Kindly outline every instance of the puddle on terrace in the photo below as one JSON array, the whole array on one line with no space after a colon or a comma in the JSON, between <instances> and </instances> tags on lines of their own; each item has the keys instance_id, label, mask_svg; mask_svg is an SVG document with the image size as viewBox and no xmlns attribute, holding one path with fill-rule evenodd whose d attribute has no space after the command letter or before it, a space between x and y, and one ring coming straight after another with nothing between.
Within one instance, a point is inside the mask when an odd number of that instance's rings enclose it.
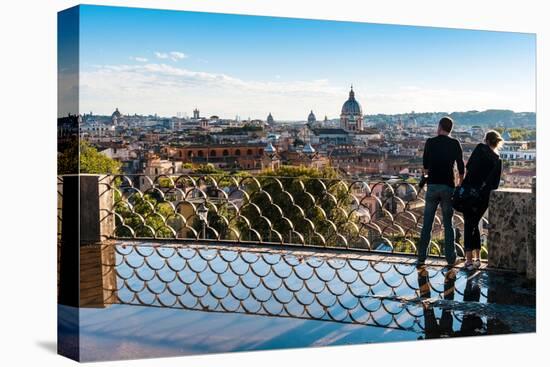
<instances>
[{"instance_id":1,"label":"puddle on terrace","mask_svg":"<svg viewBox=\"0 0 550 367\"><path fill-rule=\"evenodd\" d=\"M236 250L230 247L188 245L170 246L130 245L119 244L109 247L115 260L112 275L116 289L100 306L80 308L80 360L87 361L154 357L315 346L339 345L467 336L535 332L535 289L521 277L510 273L479 271L474 273L431 267L419 272L413 265L369 260L352 255L348 257L275 251ZM59 305L60 337L69 339L75 335L77 328L69 322L73 307Z\"/></svg>"}]
</instances>

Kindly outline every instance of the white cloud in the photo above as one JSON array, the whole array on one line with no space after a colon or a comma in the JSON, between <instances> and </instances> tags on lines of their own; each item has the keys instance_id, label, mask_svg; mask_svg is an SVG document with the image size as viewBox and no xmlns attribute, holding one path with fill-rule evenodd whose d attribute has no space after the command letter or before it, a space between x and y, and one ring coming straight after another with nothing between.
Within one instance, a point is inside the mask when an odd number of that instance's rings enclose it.
<instances>
[{"instance_id":1,"label":"white cloud","mask_svg":"<svg viewBox=\"0 0 550 367\"><path fill-rule=\"evenodd\" d=\"M181 52L173 51L171 53L170 51L170 56L174 61L183 59L187 57L187 55Z\"/></svg>"},{"instance_id":2,"label":"white cloud","mask_svg":"<svg viewBox=\"0 0 550 367\"><path fill-rule=\"evenodd\" d=\"M130 59L135 61L142 62L147 62L148 60L147 58L141 57L130 57Z\"/></svg>"},{"instance_id":3,"label":"white cloud","mask_svg":"<svg viewBox=\"0 0 550 367\"><path fill-rule=\"evenodd\" d=\"M156 53L154 53L157 58L162 59L167 59L169 57L168 53L154 52Z\"/></svg>"},{"instance_id":4,"label":"white cloud","mask_svg":"<svg viewBox=\"0 0 550 367\"><path fill-rule=\"evenodd\" d=\"M347 95L347 89L331 86L326 79L287 82L273 81L255 81L245 80L221 73L212 73L190 70L161 63L149 63L133 65L96 65L94 69L81 73L81 96L82 108L97 111L110 111L115 104L130 113L158 113L162 115L173 115L178 111L191 111L196 105L208 114L215 114L225 117L233 117L237 114L244 118L265 118L269 111L278 111L277 119L290 119L303 115L305 120L310 109L318 110L321 115L339 113L342 101Z\"/></svg>"},{"instance_id":5,"label":"white cloud","mask_svg":"<svg viewBox=\"0 0 550 367\"><path fill-rule=\"evenodd\" d=\"M178 61L188 57L187 56L187 55L181 52L176 51L173 51L169 52L165 52L167 53L159 52L154 52L155 56L159 59L169 59L173 61Z\"/></svg>"},{"instance_id":6,"label":"white cloud","mask_svg":"<svg viewBox=\"0 0 550 367\"><path fill-rule=\"evenodd\" d=\"M76 71L66 70L61 70L58 76L58 117L66 116L70 113L75 114L79 109L79 76Z\"/></svg>"},{"instance_id":7,"label":"white cloud","mask_svg":"<svg viewBox=\"0 0 550 367\"><path fill-rule=\"evenodd\" d=\"M265 118L270 111L277 120L306 119L311 108L319 118L326 114L329 118L337 118L348 95L348 85L335 84L326 79L283 81L275 77L271 80L246 80L222 73L213 73L191 70L162 63L143 63L132 65L97 65L92 69L81 73L80 84L81 110L92 110L98 113L110 113L116 105L125 113L155 113L166 116L175 115L178 111L190 113L197 106L203 115L218 115L229 119L237 115L243 118ZM368 89L354 82L356 97L362 105L364 114L383 113L395 113L411 111L461 111L473 109L504 108L529 111L534 109L533 105L523 105L512 95L490 90L470 90L429 88L409 85L393 88L364 83Z\"/></svg>"}]
</instances>

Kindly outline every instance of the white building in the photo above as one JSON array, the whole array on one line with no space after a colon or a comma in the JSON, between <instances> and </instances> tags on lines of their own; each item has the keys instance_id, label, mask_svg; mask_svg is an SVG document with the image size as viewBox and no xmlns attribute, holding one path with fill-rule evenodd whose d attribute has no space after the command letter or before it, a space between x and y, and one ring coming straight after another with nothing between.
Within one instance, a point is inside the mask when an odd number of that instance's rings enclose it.
<instances>
[{"instance_id":1,"label":"white building","mask_svg":"<svg viewBox=\"0 0 550 367\"><path fill-rule=\"evenodd\" d=\"M527 142L517 141L506 141L503 147L499 153L501 158L505 160L519 160L534 161L536 158L536 149L530 148Z\"/></svg>"}]
</instances>

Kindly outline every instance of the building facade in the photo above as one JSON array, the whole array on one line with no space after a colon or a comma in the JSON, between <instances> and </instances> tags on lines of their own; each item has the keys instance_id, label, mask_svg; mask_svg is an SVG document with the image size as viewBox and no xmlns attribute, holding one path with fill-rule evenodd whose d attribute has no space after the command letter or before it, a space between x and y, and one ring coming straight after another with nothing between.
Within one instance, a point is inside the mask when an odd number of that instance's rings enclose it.
<instances>
[{"instance_id":1,"label":"building facade","mask_svg":"<svg viewBox=\"0 0 550 367\"><path fill-rule=\"evenodd\" d=\"M191 163L195 165L206 164L210 163L219 168L226 169L260 170L271 167L270 162L266 162L266 156L264 152L265 144L261 143L253 144L227 144L205 145L192 145L184 147L174 147L171 151L171 159L187 163Z\"/></svg>"}]
</instances>

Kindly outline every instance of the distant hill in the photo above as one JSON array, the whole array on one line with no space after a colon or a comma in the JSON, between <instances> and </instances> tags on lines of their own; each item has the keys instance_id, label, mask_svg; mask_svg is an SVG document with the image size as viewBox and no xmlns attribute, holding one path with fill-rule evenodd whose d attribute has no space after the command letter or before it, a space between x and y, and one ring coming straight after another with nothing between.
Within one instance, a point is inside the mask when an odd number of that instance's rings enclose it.
<instances>
[{"instance_id":1,"label":"distant hill","mask_svg":"<svg viewBox=\"0 0 550 367\"><path fill-rule=\"evenodd\" d=\"M536 114L533 112L515 112L511 110L507 110L489 109L491 110L479 111L474 110L463 112L420 112L390 115L383 114L367 115L366 117L368 121L377 122L393 122L400 119L406 123L412 118L416 119L419 124L435 124L442 117L448 115L452 117L458 124L465 125L469 125L515 127L536 126Z\"/></svg>"},{"instance_id":2,"label":"distant hill","mask_svg":"<svg viewBox=\"0 0 550 367\"><path fill-rule=\"evenodd\" d=\"M492 110L480 111L454 112L449 115L457 122L466 125L475 124L484 126L489 125L494 126L498 124L504 126L516 126L535 125L536 121L536 114L532 112L523 112L519 113L509 110L500 110L490 109Z\"/></svg>"}]
</instances>

